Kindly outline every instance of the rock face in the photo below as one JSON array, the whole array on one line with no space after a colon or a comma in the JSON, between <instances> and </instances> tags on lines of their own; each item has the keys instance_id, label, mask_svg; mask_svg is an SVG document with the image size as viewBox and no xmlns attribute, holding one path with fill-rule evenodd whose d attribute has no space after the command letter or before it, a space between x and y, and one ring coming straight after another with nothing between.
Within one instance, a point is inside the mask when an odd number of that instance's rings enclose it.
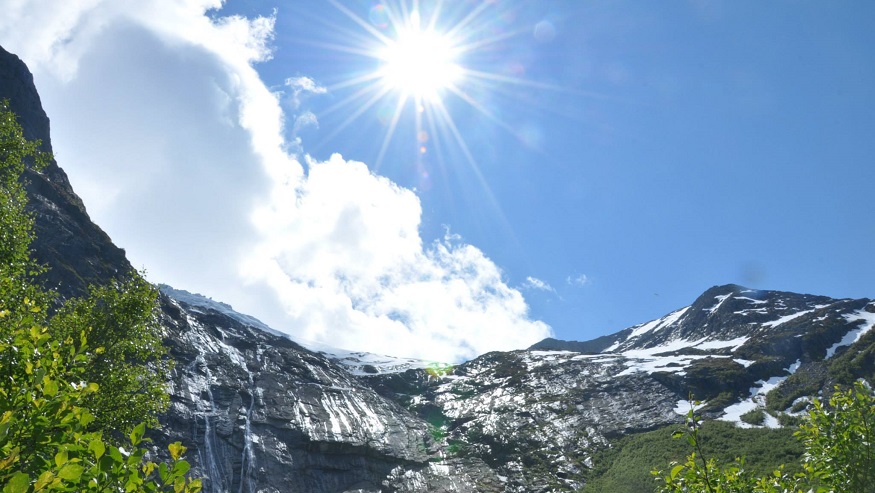
<instances>
[{"instance_id":1,"label":"rock face","mask_svg":"<svg viewBox=\"0 0 875 493\"><path fill-rule=\"evenodd\" d=\"M26 170L29 207L36 219L35 227L36 239L32 246L36 260L51 266L44 279L47 286L57 289L62 297L82 295L90 284L104 284L132 270L123 250L115 246L107 235L91 221L80 198L73 191L65 172L53 160L41 171ZM11 110L15 112L27 138L42 140L42 150L51 152L49 119L44 112L30 72L19 58L0 47L0 100L8 100Z\"/></svg>"},{"instance_id":2,"label":"rock face","mask_svg":"<svg viewBox=\"0 0 875 493\"><path fill-rule=\"evenodd\" d=\"M164 287L162 298L163 325L169 330L168 342L176 365L171 391L172 405L164 421L164 434L160 443L179 440L196 445L196 461L201 475L207 478L205 491L339 492L344 491L497 491L497 477L477 458L444 460L440 448L429 433L428 424L382 396L337 364L284 338L243 322L223 306L198 296Z\"/></svg>"},{"instance_id":3,"label":"rock face","mask_svg":"<svg viewBox=\"0 0 875 493\"><path fill-rule=\"evenodd\" d=\"M574 491L581 488L594 451L609 446L613 438L681 421L691 393L706 403L702 411L709 418L735 421L741 426L778 426L783 417L803 412L811 396L827 394L834 384L875 378L875 303L867 299L843 300L727 285L711 288L691 304L661 318L591 341L577 342L548 339L526 350L490 353L455 367L416 368L418 362L356 353L307 350L253 318L233 311L230 306L165 286L161 288L161 319L176 367L170 385L172 404L153 436L158 454L168 442L180 440L188 446L194 474L204 479L205 492L533 492ZM30 206L36 217L36 257L51 266L46 281L64 296L82 295L89 284L104 284L132 269L124 255L90 219L61 169L54 162L41 173L28 171ZM18 58L0 49L0 98L8 98L30 138L40 138L50 151L49 125L28 71ZM759 408L769 411L763 423L743 422L744 413Z\"/></svg>"}]
</instances>

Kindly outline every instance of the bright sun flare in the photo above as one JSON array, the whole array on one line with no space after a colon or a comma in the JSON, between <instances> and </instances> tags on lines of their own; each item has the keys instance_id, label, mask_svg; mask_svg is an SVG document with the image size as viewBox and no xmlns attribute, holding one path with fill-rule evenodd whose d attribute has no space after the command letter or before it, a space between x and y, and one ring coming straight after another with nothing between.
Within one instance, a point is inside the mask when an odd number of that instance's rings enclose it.
<instances>
[{"instance_id":1,"label":"bright sun flare","mask_svg":"<svg viewBox=\"0 0 875 493\"><path fill-rule=\"evenodd\" d=\"M419 17L414 12L408 24L398 31L396 38L388 43L380 52L378 57L383 63L379 72L384 84L418 100L433 100L439 97L440 91L450 88L461 78L462 70L455 59L457 49L450 37L421 26Z\"/></svg>"},{"instance_id":2,"label":"bright sun flare","mask_svg":"<svg viewBox=\"0 0 875 493\"><path fill-rule=\"evenodd\" d=\"M325 43L328 48L360 56L376 62L372 70L361 71L328 87L329 92L356 88L325 110L324 114L345 110L347 117L324 140L330 140L363 115L374 114L386 129L373 166L378 170L398 129L413 124L414 145L419 157L416 161L422 166L422 157L460 152L475 174L480 177L478 166L463 137L464 133L457 125L452 115L454 107L464 104L475 110L485 119L515 135L519 132L500 116L485 94L509 94L515 88L551 89L546 85L529 82L521 74L521 63L508 63L503 56L507 42L528 31L509 29L506 23L509 5L491 0L468 2L449 0L381 0L373 3L365 15L348 7L339 0L328 0L368 35L363 36L358 30L340 30L342 38L352 40L349 44ZM412 107L413 119L403 116ZM481 183L488 194L488 185L481 178Z\"/></svg>"}]
</instances>

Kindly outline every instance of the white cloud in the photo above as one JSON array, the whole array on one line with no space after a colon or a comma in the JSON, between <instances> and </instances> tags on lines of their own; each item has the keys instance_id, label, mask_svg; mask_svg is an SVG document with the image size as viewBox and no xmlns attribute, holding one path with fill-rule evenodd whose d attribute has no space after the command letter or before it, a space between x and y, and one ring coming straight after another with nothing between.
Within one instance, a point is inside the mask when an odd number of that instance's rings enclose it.
<instances>
[{"instance_id":1,"label":"white cloud","mask_svg":"<svg viewBox=\"0 0 875 493\"><path fill-rule=\"evenodd\" d=\"M302 95L317 94L323 94L327 93L327 88L319 85L311 78L304 76L295 77L286 79L285 85L290 88L292 92L291 97L291 104L294 109L298 109L302 103Z\"/></svg>"},{"instance_id":2,"label":"white cloud","mask_svg":"<svg viewBox=\"0 0 875 493\"><path fill-rule=\"evenodd\" d=\"M566 279L566 284L574 286L581 286L591 283L590 279L584 274L581 274L573 277L569 275Z\"/></svg>"},{"instance_id":3,"label":"white cloud","mask_svg":"<svg viewBox=\"0 0 875 493\"><path fill-rule=\"evenodd\" d=\"M539 279L530 276L526 278L526 281L522 284L522 288L527 289L533 289L543 291L551 292L555 292L555 289L547 283Z\"/></svg>"},{"instance_id":4,"label":"white cloud","mask_svg":"<svg viewBox=\"0 0 875 493\"><path fill-rule=\"evenodd\" d=\"M274 20L269 18L220 17L220 0L81 1L11 0L0 20L0 45L22 57L30 66L50 117L56 154L94 218L128 254L135 266L147 266L151 279L209 295L297 337L335 346L453 361L487 351L524 347L550 334L548 325L530 319L523 296L504 282L500 269L477 248L451 237L425 244L418 233L422 210L416 194L370 172L365 165L334 156L329 161L308 163L308 172L288 151L280 99L263 84L252 64L269 59ZM294 100L305 94L325 92L314 80L299 77L288 82ZM314 117L297 117L293 126L317 123Z\"/></svg>"}]
</instances>

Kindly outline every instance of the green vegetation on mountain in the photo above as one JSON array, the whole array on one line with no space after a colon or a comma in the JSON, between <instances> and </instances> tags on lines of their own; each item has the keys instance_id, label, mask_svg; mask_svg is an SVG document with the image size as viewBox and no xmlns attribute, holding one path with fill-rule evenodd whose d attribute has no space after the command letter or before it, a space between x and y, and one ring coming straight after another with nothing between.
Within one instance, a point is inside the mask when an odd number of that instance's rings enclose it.
<instances>
[{"instance_id":1,"label":"green vegetation on mountain","mask_svg":"<svg viewBox=\"0 0 875 493\"><path fill-rule=\"evenodd\" d=\"M170 446L171 463L156 464L145 459L145 422L152 422L168 404L164 383L170 365L161 346L155 315L157 293L134 271L128 280L113 287L94 288L88 298L56 304L53 293L41 287L36 279L44 270L30 255L34 219L26 212L27 197L21 180L26 166L38 170L50 157L39 150L39 141L28 141L5 101L0 104L0 487L3 493L22 493L40 491L200 491L200 481L185 478L190 465L181 458L186 448L177 443Z\"/></svg>"},{"instance_id":2,"label":"green vegetation on mountain","mask_svg":"<svg viewBox=\"0 0 875 493\"><path fill-rule=\"evenodd\" d=\"M650 472L673 462L682 462L689 452L689 445L684 441L673 439L671 433L677 430L678 425L671 425L656 430L628 435L612 443L612 447L601 451L593 456L593 467L588 476L587 486L582 491L586 493L648 493L657 491L658 483ZM708 421L702 425L701 444L707 455L725 463L742 456L749 458L746 467L758 474L766 474L783 464L797 464L796 469L786 469L792 472L800 470L799 461L804 449L793 436L793 431L788 429L739 428L731 423L719 421Z\"/></svg>"},{"instance_id":3,"label":"green vegetation on mountain","mask_svg":"<svg viewBox=\"0 0 875 493\"><path fill-rule=\"evenodd\" d=\"M742 455L732 461L717 458L703 447L704 429L692 410L688 413L686 430L674 432L673 437L684 437L693 450L682 463L673 462L668 472L653 472L661 486L656 490L660 493L795 493L811 492L824 493L875 493L875 395L872 388L859 380L851 388L843 389L838 387L826 405L815 399L808 415L800 425L795 435L804 448L804 458L801 471L795 472L785 468L777 468L770 473L763 473L750 466Z\"/></svg>"}]
</instances>

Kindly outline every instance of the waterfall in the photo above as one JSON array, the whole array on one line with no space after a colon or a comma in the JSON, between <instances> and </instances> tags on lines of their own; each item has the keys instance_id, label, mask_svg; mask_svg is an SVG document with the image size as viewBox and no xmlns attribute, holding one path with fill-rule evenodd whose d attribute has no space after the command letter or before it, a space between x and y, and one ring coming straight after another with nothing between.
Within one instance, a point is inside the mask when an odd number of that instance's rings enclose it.
<instances>
[{"instance_id":1,"label":"waterfall","mask_svg":"<svg viewBox=\"0 0 875 493\"><path fill-rule=\"evenodd\" d=\"M253 493L255 490L255 481L252 474L254 462L254 453L252 449L251 418L251 414L255 404L255 387L252 374L245 363L242 365L248 376L248 383L250 402L248 407L244 415L243 448L241 463L239 493L244 493L244 484L246 487L246 492Z\"/></svg>"},{"instance_id":2,"label":"waterfall","mask_svg":"<svg viewBox=\"0 0 875 493\"><path fill-rule=\"evenodd\" d=\"M224 475L221 458L217 456L215 428L212 421L216 416L216 408L212 391L213 376L206 362L202 350L191 365L196 366L202 365L206 376L206 381L200 390L206 392L209 402L209 410L199 413L195 412L195 426L198 414L204 417L204 439L203 448L198 447L198 454L201 464L209 479L209 488L204 487L205 491L220 493L224 493L226 489L224 483Z\"/></svg>"}]
</instances>

